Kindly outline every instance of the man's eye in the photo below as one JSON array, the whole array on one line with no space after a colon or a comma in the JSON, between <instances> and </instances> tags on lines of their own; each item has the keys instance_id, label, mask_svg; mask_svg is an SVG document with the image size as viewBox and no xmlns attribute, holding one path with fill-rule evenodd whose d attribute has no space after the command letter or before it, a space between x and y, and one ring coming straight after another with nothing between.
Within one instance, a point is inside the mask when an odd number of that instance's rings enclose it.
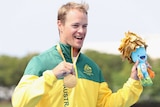
<instances>
[{"instance_id":1,"label":"man's eye","mask_svg":"<svg viewBox=\"0 0 160 107\"><path fill-rule=\"evenodd\" d=\"M83 25L83 28L86 28L87 26L88 25Z\"/></svg>"},{"instance_id":2,"label":"man's eye","mask_svg":"<svg viewBox=\"0 0 160 107\"><path fill-rule=\"evenodd\" d=\"M80 25L71 25L75 28L76 28Z\"/></svg>"}]
</instances>

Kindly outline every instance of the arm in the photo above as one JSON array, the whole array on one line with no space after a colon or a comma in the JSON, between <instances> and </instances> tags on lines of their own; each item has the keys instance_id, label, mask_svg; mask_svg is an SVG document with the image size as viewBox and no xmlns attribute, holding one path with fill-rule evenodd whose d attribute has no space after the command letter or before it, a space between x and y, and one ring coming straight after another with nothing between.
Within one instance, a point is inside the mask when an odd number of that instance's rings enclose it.
<instances>
[{"instance_id":1,"label":"arm","mask_svg":"<svg viewBox=\"0 0 160 107\"><path fill-rule=\"evenodd\" d=\"M138 100L141 93L143 89L143 87L141 86L139 81L131 79L130 77L129 80L124 84L123 88L118 90L116 93L112 93L112 92L108 87L107 85L107 88L105 83L103 83L101 84L99 92L99 96L98 105L97 107L129 107L134 104Z\"/></svg>"},{"instance_id":2,"label":"arm","mask_svg":"<svg viewBox=\"0 0 160 107\"><path fill-rule=\"evenodd\" d=\"M64 61L60 63L56 66L52 66L52 67L48 68L45 67L48 65L53 65L47 62L51 61L49 60L45 61L39 58L35 57L29 63L26 68L24 76L23 76L15 90L12 97L12 101L13 107L35 107L35 106L40 100L42 96L51 90L54 86L54 84L57 80L57 78L60 78L67 74L68 74L72 71L71 69L73 68L72 64L65 62ZM53 68L54 69L50 70L45 71L46 68L47 69ZM41 75L41 71L44 71L46 72L43 72L42 77ZM44 59L46 59L45 57Z\"/></svg>"},{"instance_id":3,"label":"arm","mask_svg":"<svg viewBox=\"0 0 160 107\"><path fill-rule=\"evenodd\" d=\"M141 86L138 76L137 75L138 70L137 72L138 61L137 61L132 68L130 77L126 83L124 84L123 88L119 89L116 93L112 93L112 91L108 88L108 84L107 87L105 83L101 83L99 91L98 106L99 107L128 107L132 105L136 102L137 102L143 90L142 84Z\"/></svg>"},{"instance_id":4,"label":"arm","mask_svg":"<svg viewBox=\"0 0 160 107\"><path fill-rule=\"evenodd\" d=\"M53 74L52 70L48 70L43 73L43 76L39 77L34 75L24 75L20 81L17 87L16 87L12 97L12 103L13 107L36 107L34 106L38 103L42 96L50 90L55 82L56 82L57 79L56 78Z\"/></svg>"}]
</instances>

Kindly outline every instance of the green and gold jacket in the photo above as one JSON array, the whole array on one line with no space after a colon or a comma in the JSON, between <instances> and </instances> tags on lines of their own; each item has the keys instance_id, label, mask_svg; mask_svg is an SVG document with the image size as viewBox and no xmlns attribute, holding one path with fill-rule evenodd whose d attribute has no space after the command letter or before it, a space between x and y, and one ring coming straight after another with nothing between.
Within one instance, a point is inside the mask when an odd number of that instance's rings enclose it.
<instances>
[{"instance_id":1,"label":"green and gold jacket","mask_svg":"<svg viewBox=\"0 0 160 107\"><path fill-rule=\"evenodd\" d=\"M77 84L74 88L68 88L64 86L63 82L63 78L59 79L58 80L51 70L59 64L59 63L63 61L62 57L57 50L56 45L50 49L38 55L33 57L28 64L26 68L23 76L20 81L16 87L12 97L12 103L13 107L129 107L137 102L143 89L139 81L134 80L130 78L128 80L121 89L114 93L111 90L108 86L103 77L100 69L97 64L96 64L90 59L82 53L79 53L79 55L75 65L76 72ZM66 61L72 63L73 63L72 51L72 47L59 43Z\"/></svg>"}]
</instances>

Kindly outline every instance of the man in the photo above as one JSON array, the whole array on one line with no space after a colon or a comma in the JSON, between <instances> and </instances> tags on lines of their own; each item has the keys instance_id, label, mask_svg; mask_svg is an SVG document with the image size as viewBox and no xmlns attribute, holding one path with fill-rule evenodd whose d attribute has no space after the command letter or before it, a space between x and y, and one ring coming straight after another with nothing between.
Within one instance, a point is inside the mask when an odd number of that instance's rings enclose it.
<instances>
[{"instance_id":1,"label":"man","mask_svg":"<svg viewBox=\"0 0 160 107\"><path fill-rule=\"evenodd\" d=\"M138 80L137 73L136 69L138 62L136 62L132 69L131 75L127 82L124 84L123 88L118 90L116 93L112 93L104 79L101 72L100 68L90 59L86 56L80 52L87 32L88 18L87 14L88 9L88 5L84 3L79 3L69 2L61 7L58 12L58 16L57 23L59 31L60 42L55 46L45 52L44 52L37 56L33 57L27 66L24 74L16 88L13 94L12 101L13 107L128 107L134 104L138 99L142 91L142 87ZM63 80L66 75L75 75L77 83L75 87L71 88L67 88L64 84Z\"/></svg>"}]
</instances>

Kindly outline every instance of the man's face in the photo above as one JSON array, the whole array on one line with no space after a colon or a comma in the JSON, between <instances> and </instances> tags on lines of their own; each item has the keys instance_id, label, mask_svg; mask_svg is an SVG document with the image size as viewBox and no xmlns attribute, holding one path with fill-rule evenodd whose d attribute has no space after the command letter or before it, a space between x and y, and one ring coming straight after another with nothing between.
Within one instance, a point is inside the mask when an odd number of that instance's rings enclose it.
<instances>
[{"instance_id":1,"label":"man's face","mask_svg":"<svg viewBox=\"0 0 160 107\"><path fill-rule=\"evenodd\" d=\"M72 10L70 10L66 16L66 19L64 24L63 25L60 21L58 25L60 32L60 42L65 43L63 44L67 44L77 49L80 49L82 47L83 43L84 40L86 35L88 22L88 18L86 14L78 10L74 9Z\"/></svg>"}]
</instances>

